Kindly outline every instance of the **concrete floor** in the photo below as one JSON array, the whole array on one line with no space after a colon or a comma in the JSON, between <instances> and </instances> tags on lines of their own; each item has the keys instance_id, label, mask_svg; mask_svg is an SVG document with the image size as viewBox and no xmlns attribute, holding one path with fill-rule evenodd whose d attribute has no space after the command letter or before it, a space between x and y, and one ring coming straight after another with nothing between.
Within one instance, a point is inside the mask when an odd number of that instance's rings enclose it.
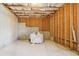
<instances>
[{"instance_id":1,"label":"concrete floor","mask_svg":"<svg viewBox=\"0 0 79 59\"><path fill-rule=\"evenodd\" d=\"M17 40L17 41L6 47L0 49L0 55L11 56L75 56L78 54L74 53L66 48L63 47L55 43L50 40L46 40L44 43L40 44L31 44L27 41L25 41Z\"/></svg>"}]
</instances>

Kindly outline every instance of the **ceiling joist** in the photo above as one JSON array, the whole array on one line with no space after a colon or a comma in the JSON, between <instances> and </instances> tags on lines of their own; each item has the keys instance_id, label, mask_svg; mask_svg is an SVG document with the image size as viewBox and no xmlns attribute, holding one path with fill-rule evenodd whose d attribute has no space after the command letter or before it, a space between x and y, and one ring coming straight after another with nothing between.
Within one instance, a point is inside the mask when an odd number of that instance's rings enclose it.
<instances>
[{"instance_id":1,"label":"ceiling joist","mask_svg":"<svg viewBox=\"0 0 79 59\"><path fill-rule=\"evenodd\" d=\"M37 17L40 16L38 17L42 16L46 16L52 14L54 14L56 10L57 11L59 8L60 7L64 4L57 3L59 4L55 3L40 3L36 4L30 3L6 3L3 5L8 6L6 7L10 9L9 10L19 17L28 17L26 16L30 17L35 16Z\"/></svg>"}]
</instances>

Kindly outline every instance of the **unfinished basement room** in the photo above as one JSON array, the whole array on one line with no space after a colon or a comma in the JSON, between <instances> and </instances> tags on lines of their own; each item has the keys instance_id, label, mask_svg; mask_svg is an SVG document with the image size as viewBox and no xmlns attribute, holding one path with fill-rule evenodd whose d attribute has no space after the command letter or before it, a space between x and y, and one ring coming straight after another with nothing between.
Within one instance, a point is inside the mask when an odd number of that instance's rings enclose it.
<instances>
[{"instance_id":1,"label":"unfinished basement room","mask_svg":"<svg viewBox=\"0 0 79 59\"><path fill-rule=\"evenodd\" d=\"M79 54L79 4L77 3L0 3L0 56L78 56Z\"/></svg>"}]
</instances>

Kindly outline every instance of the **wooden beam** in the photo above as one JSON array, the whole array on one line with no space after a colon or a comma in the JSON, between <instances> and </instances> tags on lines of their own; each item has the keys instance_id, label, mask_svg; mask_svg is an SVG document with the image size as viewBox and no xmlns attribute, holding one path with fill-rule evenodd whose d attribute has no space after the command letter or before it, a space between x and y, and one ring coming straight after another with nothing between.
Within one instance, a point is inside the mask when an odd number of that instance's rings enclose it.
<instances>
[{"instance_id":1,"label":"wooden beam","mask_svg":"<svg viewBox=\"0 0 79 59\"><path fill-rule=\"evenodd\" d=\"M9 9L11 13L15 15L17 18L18 16L14 13L13 13L9 7L4 4L3 4L5 7Z\"/></svg>"}]
</instances>

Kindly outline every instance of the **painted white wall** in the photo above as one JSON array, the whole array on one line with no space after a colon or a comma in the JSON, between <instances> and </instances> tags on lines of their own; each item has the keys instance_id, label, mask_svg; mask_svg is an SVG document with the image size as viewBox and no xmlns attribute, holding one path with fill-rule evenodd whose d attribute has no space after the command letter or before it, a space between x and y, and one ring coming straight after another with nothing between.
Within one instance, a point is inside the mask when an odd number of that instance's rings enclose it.
<instances>
[{"instance_id":1,"label":"painted white wall","mask_svg":"<svg viewBox=\"0 0 79 59\"><path fill-rule=\"evenodd\" d=\"M10 9L7 9L4 5L0 4L0 47L2 47L9 44L15 40L16 40L16 35L17 37L16 32L16 28L17 22L17 18L18 17L14 16L14 14L13 14L8 10Z\"/></svg>"},{"instance_id":2,"label":"painted white wall","mask_svg":"<svg viewBox=\"0 0 79 59\"><path fill-rule=\"evenodd\" d=\"M17 32L17 37L20 39L29 39L29 36L32 32L39 31L39 27L29 27L25 25L27 24L23 23L18 23L17 26L18 31Z\"/></svg>"}]
</instances>

